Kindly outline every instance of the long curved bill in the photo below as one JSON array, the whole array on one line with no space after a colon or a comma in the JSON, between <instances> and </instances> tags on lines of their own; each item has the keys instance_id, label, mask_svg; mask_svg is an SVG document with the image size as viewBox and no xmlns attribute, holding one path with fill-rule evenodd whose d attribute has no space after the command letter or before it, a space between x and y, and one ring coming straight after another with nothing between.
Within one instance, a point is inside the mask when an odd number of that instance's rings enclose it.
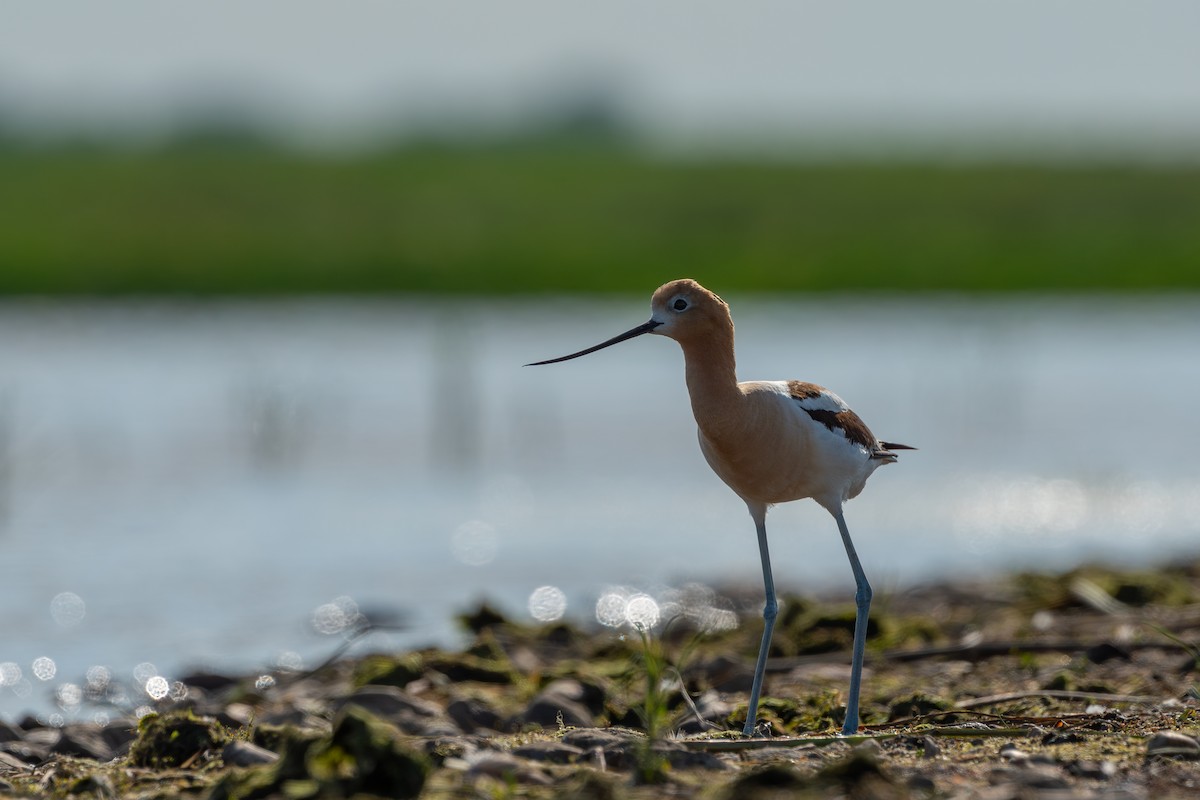
<instances>
[{"instance_id":1,"label":"long curved bill","mask_svg":"<svg viewBox=\"0 0 1200 800\"><path fill-rule=\"evenodd\" d=\"M524 366L535 366L561 362L577 358L597 351L650 332L663 323L651 319L645 323L599 344L566 356L551 359L527 364Z\"/></svg>"}]
</instances>

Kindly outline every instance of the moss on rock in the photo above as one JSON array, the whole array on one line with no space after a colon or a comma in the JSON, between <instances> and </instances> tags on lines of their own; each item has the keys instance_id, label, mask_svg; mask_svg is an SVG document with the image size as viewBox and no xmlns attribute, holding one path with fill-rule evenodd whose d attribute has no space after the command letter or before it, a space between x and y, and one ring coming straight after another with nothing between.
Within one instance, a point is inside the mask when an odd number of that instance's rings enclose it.
<instances>
[{"instance_id":1,"label":"moss on rock","mask_svg":"<svg viewBox=\"0 0 1200 800\"><path fill-rule=\"evenodd\" d=\"M128 757L130 763L135 766L160 768L182 766L198 754L221 748L230 738L216 719L197 717L189 710L172 712L164 715L152 714L143 717L138 726L138 736L131 746Z\"/></svg>"}]
</instances>

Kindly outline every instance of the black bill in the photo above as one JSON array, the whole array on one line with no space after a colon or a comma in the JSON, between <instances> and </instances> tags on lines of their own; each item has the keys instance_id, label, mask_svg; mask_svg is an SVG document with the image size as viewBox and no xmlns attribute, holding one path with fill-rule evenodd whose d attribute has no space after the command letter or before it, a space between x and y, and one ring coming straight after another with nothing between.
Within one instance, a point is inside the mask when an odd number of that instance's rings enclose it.
<instances>
[{"instance_id":1,"label":"black bill","mask_svg":"<svg viewBox=\"0 0 1200 800\"><path fill-rule=\"evenodd\" d=\"M645 323L597 345L562 357L527 364L524 366L533 366L549 364L565 361L580 357L650 332L663 323L651 319Z\"/></svg>"}]
</instances>

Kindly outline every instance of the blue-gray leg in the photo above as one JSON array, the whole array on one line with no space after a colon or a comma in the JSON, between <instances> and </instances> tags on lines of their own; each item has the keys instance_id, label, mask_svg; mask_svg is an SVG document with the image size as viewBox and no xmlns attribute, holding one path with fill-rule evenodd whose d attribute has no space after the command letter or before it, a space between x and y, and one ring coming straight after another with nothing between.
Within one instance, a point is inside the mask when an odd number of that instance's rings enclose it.
<instances>
[{"instance_id":1,"label":"blue-gray leg","mask_svg":"<svg viewBox=\"0 0 1200 800\"><path fill-rule=\"evenodd\" d=\"M840 531L855 579L856 587L856 616L853 643L851 679L845 721L841 735L852 735L857 733L859 721L859 704L862 669L865 651L865 642L872 591L864 573L852 542L840 507L833 513Z\"/></svg>"},{"instance_id":2,"label":"blue-gray leg","mask_svg":"<svg viewBox=\"0 0 1200 800\"><path fill-rule=\"evenodd\" d=\"M757 711L764 679L766 663L775 622L778 612L778 606L771 569L765 523L767 506L758 504L748 504L751 515L756 525L764 583L765 602L763 611L764 631L756 664L747 714L747 718L743 732L747 736L753 735L756 723Z\"/></svg>"}]
</instances>

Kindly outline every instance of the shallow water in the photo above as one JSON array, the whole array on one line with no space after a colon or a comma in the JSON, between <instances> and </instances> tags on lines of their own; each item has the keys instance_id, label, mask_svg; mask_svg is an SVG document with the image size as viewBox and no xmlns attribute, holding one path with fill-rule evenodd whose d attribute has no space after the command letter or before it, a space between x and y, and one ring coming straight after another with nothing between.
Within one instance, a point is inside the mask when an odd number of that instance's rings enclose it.
<instances>
[{"instance_id":1,"label":"shallow water","mask_svg":"<svg viewBox=\"0 0 1200 800\"><path fill-rule=\"evenodd\" d=\"M760 572L752 526L741 503L708 471L697 448L676 345L648 336L568 364L524 369L519 365L588 346L645 320L646 302L549 298L537 301L8 304L0 309L0 602L6 631L0 646L0 715L88 712L52 694L60 684L83 685L88 668L103 665L116 677L180 676L189 666L247 669L320 661L341 639L312 633L312 620L332 631L348 605L406 616L409 631L371 638L374 646L453 642L452 614L485 596L522 615L535 588L558 587L569 617L590 618L605 586L627 586L661 598L662 586L688 580L756 583ZM846 515L864 565L878 590L960 572L991 572L1008 565L1062 566L1093 557L1152 563L1200 543L1200 468L1192 457L1195 398L1200 395L1200 298L824 298L788 301L733 296L742 378L808 379L835 389L880 436L920 447L876 474ZM853 589L835 525L814 503L777 507L769 521L777 581L785 588Z\"/></svg>"}]
</instances>

